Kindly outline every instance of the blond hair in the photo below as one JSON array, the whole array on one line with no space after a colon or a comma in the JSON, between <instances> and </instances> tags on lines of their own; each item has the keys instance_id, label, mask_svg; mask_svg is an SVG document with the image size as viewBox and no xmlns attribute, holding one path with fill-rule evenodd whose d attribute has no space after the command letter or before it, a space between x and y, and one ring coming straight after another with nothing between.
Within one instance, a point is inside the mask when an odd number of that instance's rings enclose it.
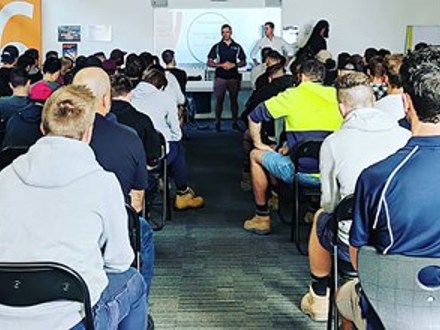
<instances>
[{"instance_id":1,"label":"blond hair","mask_svg":"<svg viewBox=\"0 0 440 330\"><path fill-rule=\"evenodd\" d=\"M80 140L82 139L86 131L93 125L95 114L96 98L90 89L84 86L72 85L60 88L52 94L45 104L42 115L42 124L46 134L65 137Z\"/></svg>"},{"instance_id":2,"label":"blond hair","mask_svg":"<svg viewBox=\"0 0 440 330\"><path fill-rule=\"evenodd\" d=\"M368 76L361 72L350 72L337 78L336 84L337 93L339 102L344 104L350 110L367 107L374 107L374 95L370 84L370 80Z\"/></svg>"}]
</instances>

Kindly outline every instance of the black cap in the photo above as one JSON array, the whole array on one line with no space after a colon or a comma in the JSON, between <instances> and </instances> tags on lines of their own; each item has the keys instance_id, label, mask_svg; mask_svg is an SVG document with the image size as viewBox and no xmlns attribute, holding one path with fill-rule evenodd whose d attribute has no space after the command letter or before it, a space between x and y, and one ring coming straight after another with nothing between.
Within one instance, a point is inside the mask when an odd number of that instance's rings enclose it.
<instances>
[{"instance_id":1,"label":"black cap","mask_svg":"<svg viewBox=\"0 0 440 330\"><path fill-rule=\"evenodd\" d=\"M114 49L111 53L110 58L113 59L119 59L124 58L124 56L128 53L119 49Z\"/></svg>"},{"instance_id":2,"label":"black cap","mask_svg":"<svg viewBox=\"0 0 440 330\"><path fill-rule=\"evenodd\" d=\"M11 64L16 60L19 54L18 48L14 46L10 45L4 48L1 55L1 62Z\"/></svg>"}]
</instances>

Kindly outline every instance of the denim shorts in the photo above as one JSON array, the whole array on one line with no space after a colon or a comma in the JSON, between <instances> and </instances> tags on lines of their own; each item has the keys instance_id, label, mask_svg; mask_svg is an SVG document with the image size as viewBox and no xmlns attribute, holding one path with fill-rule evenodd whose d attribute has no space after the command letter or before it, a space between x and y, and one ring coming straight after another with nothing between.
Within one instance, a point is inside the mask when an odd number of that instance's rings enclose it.
<instances>
[{"instance_id":1,"label":"denim shorts","mask_svg":"<svg viewBox=\"0 0 440 330\"><path fill-rule=\"evenodd\" d=\"M320 243L328 252L333 253L333 241L334 235L332 225L333 218L333 214L324 212L319 214L316 225L317 236ZM338 257L345 261L350 262L349 247L338 239Z\"/></svg>"},{"instance_id":2,"label":"denim shorts","mask_svg":"<svg viewBox=\"0 0 440 330\"><path fill-rule=\"evenodd\" d=\"M294 182L295 171L295 167L289 155L283 155L277 152L273 151L268 151L263 154L262 159L262 164L265 169L272 175L278 179L290 184ZM321 181L317 177L310 174L304 173L299 173L299 180L302 184L307 185L319 185Z\"/></svg>"}]
</instances>

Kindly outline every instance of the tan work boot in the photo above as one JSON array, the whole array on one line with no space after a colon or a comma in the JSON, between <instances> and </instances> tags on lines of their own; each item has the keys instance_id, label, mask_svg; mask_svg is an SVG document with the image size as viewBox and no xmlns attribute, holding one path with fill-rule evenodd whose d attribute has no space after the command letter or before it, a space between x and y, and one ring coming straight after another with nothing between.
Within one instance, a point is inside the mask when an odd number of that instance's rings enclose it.
<instances>
[{"instance_id":1,"label":"tan work boot","mask_svg":"<svg viewBox=\"0 0 440 330\"><path fill-rule=\"evenodd\" d=\"M243 226L245 230L251 232L255 233L259 235L265 235L270 233L271 231L271 221L270 216L263 216L255 215L252 219L245 221L244 226Z\"/></svg>"},{"instance_id":2,"label":"tan work boot","mask_svg":"<svg viewBox=\"0 0 440 330\"><path fill-rule=\"evenodd\" d=\"M316 295L311 287L309 287L309 292L302 297L301 304L301 309L305 314L309 315L312 320L316 322L322 322L327 321L328 317L329 299L329 290L327 290L326 296L320 296Z\"/></svg>"},{"instance_id":3,"label":"tan work boot","mask_svg":"<svg viewBox=\"0 0 440 330\"><path fill-rule=\"evenodd\" d=\"M204 203L204 199L200 196L196 196L194 191L192 189L188 188L188 192L182 195L177 194L176 197L175 204L175 208L179 210L184 210L190 208L199 208L203 207Z\"/></svg>"}]
</instances>

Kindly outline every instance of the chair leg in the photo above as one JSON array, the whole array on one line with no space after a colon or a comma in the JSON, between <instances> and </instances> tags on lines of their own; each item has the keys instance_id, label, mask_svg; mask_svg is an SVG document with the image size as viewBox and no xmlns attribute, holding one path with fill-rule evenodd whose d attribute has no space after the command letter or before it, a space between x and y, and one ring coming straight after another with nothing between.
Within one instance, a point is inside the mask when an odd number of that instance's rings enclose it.
<instances>
[{"instance_id":1,"label":"chair leg","mask_svg":"<svg viewBox=\"0 0 440 330\"><path fill-rule=\"evenodd\" d=\"M298 204L299 204L297 200L299 197L298 198L298 193L296 187L296 183L294 183L294 198L292 214L291 229L290 237L290 241L296 243L296 229L298 225L299 227L298 220L298 215L297 217L298 211Z\"/></svg>"}]
</instances>

